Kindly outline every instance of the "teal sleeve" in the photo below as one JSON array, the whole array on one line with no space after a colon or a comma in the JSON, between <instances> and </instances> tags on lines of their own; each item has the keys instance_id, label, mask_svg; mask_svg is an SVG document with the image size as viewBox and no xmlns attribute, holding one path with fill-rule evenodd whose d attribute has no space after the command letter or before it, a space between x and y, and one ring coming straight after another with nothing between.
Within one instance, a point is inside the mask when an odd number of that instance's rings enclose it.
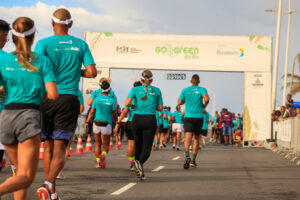
<instances>
[{"instance_id":1,"label":"teal sleeve","mask_svg":"<svg viewBox=\"0 0 300 200\"><path fill-rule=\"evenodd\" d=\"M207 89L206 88L202 88L202 96L206 94L208 94Z\"/></svg>"},{"instance_id":2,"label":"teal sleeve","mask_svg":"<svg viewBox=\"0 0 300 200\"><path fill-rule=\"evenodd\" d=\"M79 90L78 91L78 99L80 103L80 105L83 105L84 103L82 92Z\"/></svg>"},{"instance_id":3,"label":"teal sleeve","mask_svg":"<svg viewBox=\"0 0 300 200\"><path fill-rule=\"evenodd\" d=\"M92 108L94 108L95 110L96 106L96 101L94 100L92 104Z\"/></svg>"},{"instance_id":4,"label":"teal sleeve","mask_svg":"<svg viewBox=\"0 0 300 200\"><path fill-rule=\"evenodd\" d=\"M83 59L83 64L85 67L92 64L96 64L95 63L89 48L87 44L86 43L85 41L84 43L84 47L85 45Z\"/></svg>"},{"instance_id":5,"label":"teal sleeve","mask_svg":"<svg viewBox=\"0 0 300 200\"><path fill-rule=\"evenodd\" d=\"M91 95L90 98L95 98L96 96L97 90L94 90Z\"/></svg>"},{"instance_id":6,"label":"teal sleeve","mask_svg":"<svg viewBox=\"0 0 300 200\"><path fill-rule=\"evenodd\" d=\"M136 98L135 89L136 88L132 88L129 94L128 93L128 98L135 99Z\"/></svg>"},{"instance_id":7,"label":"teal sleeve","mask_svg":"<svg viewBox=\"0 0 300 200\"><path fill-rule=\"evenodd\" d=\"M43 43L40 41L38 41L35 47L34 52L36 52L37 53L45 56L46 53L45 50Z\"/></svg>"},{"instance_id":8,"label":"teal sleeve","mask_svg":"<svg viewBox=\"0 0 300 200\"><path fill-rule=\"evenodd\" d=\"M163 101L161 91L159 91L159 93L157 105L163 105Z\"/></svg>"},{"instance_id":9,"label":"teal sleeve","mask_svg":"<svg viewBox=\"0 0 300 200\"><path fill-rule=\"evenodd\" d=\"M180 95L179 98L179 100L184 101L185 101L184 90L183 90Z\"/></svg>"},{"instance_id":10,"label":"teal sleeve","mask_svg":"<svg viewBox=\"0 0 300 200\"><path fill-rule=\"evenodd\" d=\"M114 111L116 111L116 105L115 101L114 101L112 109Z\"/></svg>"},{"instance_id":11,"label":"teal sleeve","mask_svg":"<svg viewBox=\"0 0 300 200\"><path fill-rule=\"evenodd\" d=\"M44 65L41 67L43 67L42 69L42 73L43 79L45 83L48 82L56 82L55 76L53 71L53 67L50 61L47 57L42 58L45 59Z\"/></svg>"}]
</instances>

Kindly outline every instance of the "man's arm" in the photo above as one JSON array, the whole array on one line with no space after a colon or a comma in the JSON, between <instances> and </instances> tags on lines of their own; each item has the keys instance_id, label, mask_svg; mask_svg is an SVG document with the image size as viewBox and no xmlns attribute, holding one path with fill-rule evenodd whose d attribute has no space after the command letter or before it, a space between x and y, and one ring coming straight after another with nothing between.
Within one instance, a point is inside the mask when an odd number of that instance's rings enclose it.
<instances>
[{"instance_id":1,"label":"man's arm","mask_svg":"<svg viewBox=\"0 0 300 200\"><path fill-rule=\"evenodd\" d=\"M96 64L90 64L92 65L87 65L86 68L81 70L81 76L87 78L95 78L97 75L97 71L95 65Z\"/></svg>"}]
</instances>

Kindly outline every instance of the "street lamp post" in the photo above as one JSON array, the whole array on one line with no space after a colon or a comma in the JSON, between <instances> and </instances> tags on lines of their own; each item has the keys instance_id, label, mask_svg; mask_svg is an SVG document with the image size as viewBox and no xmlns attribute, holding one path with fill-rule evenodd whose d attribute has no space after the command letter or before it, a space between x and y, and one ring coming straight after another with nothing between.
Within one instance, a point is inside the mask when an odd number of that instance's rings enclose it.
<instances>
[{"instance_id":1,"label":"street lamp post","mask_svg":"<svg viewBox=\"0 0 300 200\"><path fill-rule=\"evenodd\" d=\"M276 88L277 82L278 64L278 60L279 48L280 30L281 22L282 0L279 0L278 11L277 23L276 40L275 52L274 61L273 74L272 91L272 99L271 106L272 104L272 109L275 109L276 103ZM266 10L267 12L270 11L272 12L274 10Z\"/></svg>"},{"instance_id":2,"label":"street lamp post","mask_svg":"<svg viewBox=\"0 0 300 200\"><path fill-rule=\"evenodd\" d=\"M268 12L277 12L279 17L278 18L281 18L281 13L286 14L288 14L288 22L287 33L286 46L285 65L284 80L283 95L282 100L282 104L285 105L286 96L287 78L288 59L289 49L290 28L291 15L292 13L296 13L299 11L297 10L291 10L291 0L289 0L289 10L287 11L281 11L281 0L279 2L279 9L277 10L265 10ZM276 105L275 106L276 98L276 92L277 78L278 60L279 40L277 37L280 37L280 31L279 29L278 31L278 26L280 28L280 24L278 25L278 22L279 24L281 20L280 19L277 21L277 35L276 40L275 57L274 65L273 78L272 98L272 108L274 109ZM278 47L277 45L278 43Z\"/></svg>"}]
</instances>

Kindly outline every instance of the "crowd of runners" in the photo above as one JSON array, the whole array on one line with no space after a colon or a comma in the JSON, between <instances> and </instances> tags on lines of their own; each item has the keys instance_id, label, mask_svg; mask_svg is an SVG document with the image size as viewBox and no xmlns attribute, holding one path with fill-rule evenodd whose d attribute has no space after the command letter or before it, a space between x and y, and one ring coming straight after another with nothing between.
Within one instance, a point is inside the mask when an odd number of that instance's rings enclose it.
<instances>
[{"instance_id":1,"label":"crowd of runners","mask_svg":"<svg viewBox=\"0 0 300 200\"><path fill-rule=\"evenodd\" d=\"M0 77L2 110L0 118L0 154L1 158L5 147L11 163L15 168L15 174L0 184L0 197L5 194L14 192L14 199L26 199L28 187L32 184L38 167L39 149L41 141L45 143L43 166L45 174L45 180L37 190L38 199L55 200L60 198L56 192L56 179L62 171L65 163L68 150L72 141L77 123L78 116L83 110L83 99L79 87L80 77L87 78L95 78L97 74L94 60L87 44L82 40L72 36L68 32L73 23L70 12L65 9L57 9L51 17L54 35L37 42L34 50L31 49L36 31L34 20L27 17L17 18L10 27L8 23L2 20L0 22L0 44L1 50L8 39L8 32L12 32L12 40L15 45L15 50L9 54L0 50ZM119 105L115 94L110 86L111 82L109 78L102 77L99 82L100 88L92 93L87 103L90 107L85 124L85 129L93 133L95 142L95 168L105 168L111 139L113 135L117 135L122 129L126 134L128 141L128 156L130 169L135 170L137 179L145 180L144 165L150 156L152 150L166 148L169 142L175 151L183 150L185 154L183 165L184 170L197 166L196 160L201 140L204 147L210 124L212 127L210 143L240 144L242 140L242 116L233 114L224 108L220 113L216 112L213 117L205 110L210 100L206 89L200 86L200 77L195 73L191 78L191 85L179 92L176 109L172 113L170 107L164 105L160 89L151 85L155 77L150 70L144 70L139 81L135 82L126 99L121 113L118 112Z\"/></svg>"}]
</instances>

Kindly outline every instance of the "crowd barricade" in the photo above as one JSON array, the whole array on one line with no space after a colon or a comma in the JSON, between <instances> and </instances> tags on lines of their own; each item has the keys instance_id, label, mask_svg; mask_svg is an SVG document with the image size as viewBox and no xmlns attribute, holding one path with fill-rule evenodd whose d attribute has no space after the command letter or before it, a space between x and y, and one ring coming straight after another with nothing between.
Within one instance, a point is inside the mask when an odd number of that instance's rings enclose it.
<instances>
[{"instance_id":1,"label":"crowd barricade","mask_svg":"<svg viewBox=\"0 0 300 200\"><path fill-rule=\"evenodd\" d=\"M273 122L273 135L277 141L278 149L282 152L288 152L289 155L300 156L300 117L293 117L285 120Z\"/></svg>"}]
</instances>

